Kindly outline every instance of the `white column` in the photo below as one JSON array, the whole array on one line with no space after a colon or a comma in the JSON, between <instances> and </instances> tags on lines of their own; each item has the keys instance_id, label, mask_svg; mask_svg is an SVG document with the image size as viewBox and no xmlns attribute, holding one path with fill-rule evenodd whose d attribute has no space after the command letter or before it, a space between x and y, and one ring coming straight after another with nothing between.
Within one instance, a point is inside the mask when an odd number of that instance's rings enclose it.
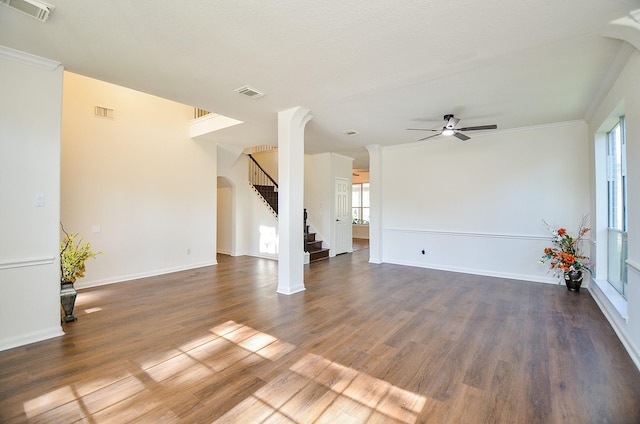
<instances>
[{"instance_id":1,"label":"white column","mask_svg":"<svg viewBox=\"0 0 640 424\"><path fill-rule=\"evenodd\" d=\"M369 234L369 249L370 257L369 262L378 264L383 262L382 245L382 187L383 149L381 145L368 145L366 147L369 152L370 160L369 159L370 182L370 211Z\"/></svg>"},{"instance_id":2,"label":"white column","mask_svg":"<svg viewBox=\"0 0 640 424\"><path fill-rule=\"evenodd\" d=\"M304 176L304 129L306 124L312 117L309 110L301 107L296 107L278 113L278 177L279 183L278 210L279 245L278 268L278 284L277 293L290 295L305 290L303 271L304 259L303 230Z\"/></svg>"}]
</instances>

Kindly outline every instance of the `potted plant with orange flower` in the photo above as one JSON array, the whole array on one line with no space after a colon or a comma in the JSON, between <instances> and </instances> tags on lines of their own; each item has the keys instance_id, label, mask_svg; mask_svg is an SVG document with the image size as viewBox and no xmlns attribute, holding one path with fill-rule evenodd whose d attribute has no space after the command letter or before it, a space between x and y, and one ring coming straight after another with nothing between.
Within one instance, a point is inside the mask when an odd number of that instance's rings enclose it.
<instances>
[{"instance_id":1,"label":"potted plant with orange flower","mask_svg":"<svg viewBox=\"0 0 640 424\"><path fill-rule=\"evenodd\" d=\"M539 263L548 263L555 276L563 276L568 290L578 292L580 288L585 270L591 273L589 258L581 252L581 241L590 229L586 226L587 216L585 215L582 220L578 229L576 236L571 236L565 228L556 228L544 221L552 235L552 240L553 246L545 248L544 253Z\"/></svg>"}]
</instances>

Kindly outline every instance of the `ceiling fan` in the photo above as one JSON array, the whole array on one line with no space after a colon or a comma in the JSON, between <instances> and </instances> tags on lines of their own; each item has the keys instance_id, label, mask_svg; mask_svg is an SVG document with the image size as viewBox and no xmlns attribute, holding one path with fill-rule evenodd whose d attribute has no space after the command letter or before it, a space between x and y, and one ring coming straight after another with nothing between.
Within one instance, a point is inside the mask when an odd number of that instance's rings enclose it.
<instances>
[{"instance_id":1,"label":"ceiling fan","mask_svg":"<svg viewBox=\"0 0 640 424\"><path fill-rule=\"evenodd\" d=\"M440 129L429 129L409 128L406 130L429 131L435 132L437 133L420 139L417 141L421 141L442 135L447 136L453 136L463 141L471 139L460 131L469 131L484 130L497 129L497 125L486 125L458 128L455 127L461 119L454 117L454 114L446 114L444 117L445 125Z\"/></svg>"}]
</instances>

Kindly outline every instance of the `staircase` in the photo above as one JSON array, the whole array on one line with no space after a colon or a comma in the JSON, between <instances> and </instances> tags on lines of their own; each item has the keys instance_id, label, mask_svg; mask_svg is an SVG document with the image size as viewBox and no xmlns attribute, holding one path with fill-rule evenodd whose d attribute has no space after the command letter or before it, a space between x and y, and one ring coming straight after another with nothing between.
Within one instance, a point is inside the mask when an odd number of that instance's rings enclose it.
<instances>
[{"instance_id":1,"label":"staircase","mask_svg":"<svg viewBox=\"0 0 640 424\"><path fill-rule=\"evenodd\" d=\"M270 207L276 216L277 218L278 212L278 195L277 186L263 185L253 185L254 188L263 199Z\"/></svg>"},{"instance_id":2,"label":"staircase","mask_svg":"<svg viewBox=\"0 0 640 424\"><path fill-rule=\"evenodd\" d=\"M276 217L278 217L278 185L272 177L268 175L251 154L248 154L249 160L249 182L256 192L269 207ZM309 253L309 261L313 262L329 258L329 249L323 247L323 241L316 239L316 233L310 231L310 227L307 223L307 213L305 208L304 215L304 251Z\"/></svg>"},{"instance_id":3,"label":"staircase","mask_svg":"<svg viewBox=\"0 0 640 424\"><path fill-rule=\"evenodd\" d=\"M309 262L313 262L323 260L329 258L329 248L323 248L321 240L316 240L316 233L309 232L309 225L306 225L306 218L305 221L305 251L309 253ZM305 211L305 218L306 216L306 209Z\"/></svg>"}]
</instances>

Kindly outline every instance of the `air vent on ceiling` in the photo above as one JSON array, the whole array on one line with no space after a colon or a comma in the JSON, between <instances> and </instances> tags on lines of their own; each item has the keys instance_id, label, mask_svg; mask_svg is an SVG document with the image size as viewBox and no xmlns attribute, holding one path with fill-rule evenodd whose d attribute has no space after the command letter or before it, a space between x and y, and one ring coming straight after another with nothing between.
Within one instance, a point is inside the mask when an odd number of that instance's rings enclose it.
<instances>
[{"instance_id":1,"label":"air vent on ceiling","mask_svg":"<svg viewBox=\"0 0 640 424\"><path fill-rule=\"evenodd\" d=\"M109 108L97 106L95 106L95 108L94 112L95 116L100 117L112 119L114 119L114 110Z\"/></svg>"},{"instance_id":2,"label":"air vent on ceiling","mask_svg":"<svg viewBox=\"0 0 640 424\"><path fill-rule=\"evenodd\" d=\"M244 86L242 87L235 90L235 91L239 93L247 96L253 98L258 98L264 96L264 94L253 88L248 86Z\"/></svg>"},{"instance_id":3,"label":"air vent on ceiling","mask_svg":"<svg viewBox=\"0 0 640 424\"><path fill-rule=\"evenodd\" d=\"M53 10L55 6L36 0L0 0L0 3L3 3L20 11L44 23L48 19L50 14Z\"/></svg>"}]
</instances>

